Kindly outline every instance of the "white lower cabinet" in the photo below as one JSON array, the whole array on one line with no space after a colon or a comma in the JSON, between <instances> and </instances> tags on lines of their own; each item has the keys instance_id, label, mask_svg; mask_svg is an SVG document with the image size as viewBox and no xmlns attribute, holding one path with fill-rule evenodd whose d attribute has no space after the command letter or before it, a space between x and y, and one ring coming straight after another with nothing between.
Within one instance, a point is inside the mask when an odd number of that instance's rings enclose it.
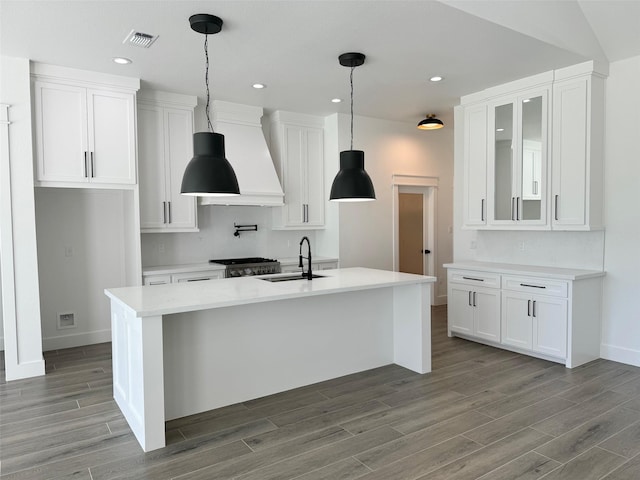
<instances>
[{"instance_id":1,"label":"white lower cabinet","mask_svg":"<svg viewBox=\"0 0 640 480\"><path fill-rule=\"evenodd\" d=\"M460 283L450 282L448 295L449 301L449 331L467 334L494 342L500 342L501 337L500 326L500 290L496 288L490 288ZM475 279L479 282L483 279Z\"/></svg>"},{"instance_id":2,"label":"white lower cabinet","mask_svg":"<svg viewBox=\"0 0 640 480\"><path fill-rule=\"evenodd\" d=\"M490 264L489 271L484 271L478 266L481 262L475 262L475 270L460 270L457 264L444 265L448 268L448 330L450 336L457 335L473 340L562 363L571 368L599 358L600 344L600 315L603 272L568 269L548 268L549 274L544 276L541 267L533 267L529 276L525 266L498 264Z\"/></svg>"}]
</instances>

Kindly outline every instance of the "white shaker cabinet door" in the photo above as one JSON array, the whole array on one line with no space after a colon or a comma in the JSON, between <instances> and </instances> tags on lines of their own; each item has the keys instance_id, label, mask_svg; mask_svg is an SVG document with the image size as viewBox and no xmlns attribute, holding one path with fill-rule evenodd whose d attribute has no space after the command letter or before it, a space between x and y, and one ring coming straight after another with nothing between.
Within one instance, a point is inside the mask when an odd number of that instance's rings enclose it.
<instances>
[{"instance_id":1,"label":"white shaker cabinet door","mask_svg":"<svg viewBox=\"0 0 640 480\"><path fill-rule=\"evenodd\" d=\"M165 194L164 136L163 121L163 111L161 107L146 105L138 105L138 134L139 168L140 216L140 229L164 228L166 222L167 208Z\"/></svg>"},{"instance_id":2,"label":"white shaker cabinet door","mask_svg":"<svg viewBox=\"0 0 640 480\"><path fill-rule=\"evenodd\" d=\"M567 300L563 299L543 297L532 297L533 339L533 350L536 352L562 358L566 357L567 343Z\"/></svg>"},{"instance_id":3,"label":"white shaker cabinet door","mask_svg":"<svg viewBox=\"0 0 640 480\"><path fill-rule=\"evenodd\" d=\"M72 182L88 182L88 154L86 89L81 87L36 81L34 87L36 144L36 180L41 181Z\"/></svg>"},{"instance_id":4,"label":"white shaker cabinet door","mask_svg":"<svg viewBox=\"0 0 640 480\"><path fill-rule=\"evenodd\" d=\"M473 335L474 327L474 308L472 304L472 292L468 287L452 284L450 282L450 291L448 297L449 304L448 308L449 330L465 334Z\"/></svg>"},{"instance_id":5,"label":"white shaker cabinet door","mask_svg":"<svg viewBox=\"0 0 640 480\"><path fill-rule=\"evenodd\" d=\"M475 317L474 334L479 337L495 342L499 343L501 339L500 308L500 291L496 289L485 289L476 288L473 292L472 304L475 306Z\"/></svg>"},{"instance_id":6,"label":"white shaker cabinet door","mask_svg":"<svg viewBox=\"0 0 640 480\"><path fill-rule=\"evenodd\" d=\"M523 349L532 350L533 340L533 333L530 295L514 292L504 291L502 299L502 343Z\"/></svg>"},{"instance_id":7,"label":"white shaker cabinet door","mask_svg":"<svg viewBox=\"0 0 640 480\"><path fill-rule=\"evenodd\" d=\"M464 224L468 226L486 226L487 212L487 106L483 104L479 106L467 107L464 114L465 118L464 129Z\"/></svg>"},{"instance_id":8,"label":"white shaker cabinet door","mask_svg":"<svg viewBox=\"0 0 640 480\"><path fill-rule=\"evenodd\" d=\"M133 94L108 91L88 90L87 94L90 161L90 175L92 183L125 184L136 184L136 156L134 98Z\"/></svg>"},{"instance_id":9,"label":"white shaker cabinet door","mask_svg":"<svg viewBox=\"0 0 640 480\"><path fill-rule=\"evenodd\" d=\"M193 156L192 136L193 132L193 112L182 109L172 109L166 108L165 115L166 135L165 139L167 196L168 204L168 224L171 229L197 229L196 204L196 198L192 196L181 195L180 191L183 176L187 165Z\"/></svg>"}]
</instances>

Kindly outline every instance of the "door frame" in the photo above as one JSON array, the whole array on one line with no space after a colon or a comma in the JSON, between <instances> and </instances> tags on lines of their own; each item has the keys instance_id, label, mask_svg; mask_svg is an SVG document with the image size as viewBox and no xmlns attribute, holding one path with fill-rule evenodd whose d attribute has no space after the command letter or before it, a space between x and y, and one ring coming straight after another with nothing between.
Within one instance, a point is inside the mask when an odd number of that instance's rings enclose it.
<instances>
[{"instance_id":1,"label":"door frame","mask_svg":"<svg viewBox=\"0 0 640 480\"><path fill-rule=\"evenodd\" d=\"M423 245L428 245L432 253L426 256L423 266L424 275L435 276L435 267L437 263L437 236L435 230L437 223L437 193L439 181L438 177L393 174L392 178L393 238L393 271L399 271L399 193L419 193L423 195L424 202L423 207L423 232L424 238ZM435 288L431 288L431 301L433 305L435 295Z\"/></svg>"}]
</instances>

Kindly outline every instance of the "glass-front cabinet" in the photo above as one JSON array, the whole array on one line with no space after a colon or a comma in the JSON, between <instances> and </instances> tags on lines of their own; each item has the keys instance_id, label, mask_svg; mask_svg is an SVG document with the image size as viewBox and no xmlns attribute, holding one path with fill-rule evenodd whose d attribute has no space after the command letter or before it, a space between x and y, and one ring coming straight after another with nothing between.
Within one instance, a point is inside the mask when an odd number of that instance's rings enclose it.
<instances>
[{"instance_id":1,"label":"glass-front cabinet","mask_svg":"<svg viewBox=\"0 0 640 480\"><path fill-rule=\"evenodd\" d=\"M488 220L490 225L514 227L541 226L546 225L547 154L548 150L547 132L548 124L548 88L523 93L517 96L504 97L491 103L488 113L488 191Z\"/></svg>"}]
</instances>

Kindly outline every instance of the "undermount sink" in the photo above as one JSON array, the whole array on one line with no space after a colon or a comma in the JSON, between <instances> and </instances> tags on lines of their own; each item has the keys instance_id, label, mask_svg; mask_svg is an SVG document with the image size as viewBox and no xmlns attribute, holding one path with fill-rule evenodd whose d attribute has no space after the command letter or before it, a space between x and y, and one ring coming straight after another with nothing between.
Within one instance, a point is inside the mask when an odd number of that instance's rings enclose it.
<instances>
[{"instance_id":1,"label":"undermount sink","mask_svg":"<svg viewBox=\"0 0 640 480\"><path fill-rule=\"evenodd\" d=\"M306 276L302 276L299 272L295 274L260 278L262 280L272 282L282 282L289 281L304 280L308 280ZM322 275L312 274L312 278L321 278L325 276Z\"/></svg>"}]
</instances>

